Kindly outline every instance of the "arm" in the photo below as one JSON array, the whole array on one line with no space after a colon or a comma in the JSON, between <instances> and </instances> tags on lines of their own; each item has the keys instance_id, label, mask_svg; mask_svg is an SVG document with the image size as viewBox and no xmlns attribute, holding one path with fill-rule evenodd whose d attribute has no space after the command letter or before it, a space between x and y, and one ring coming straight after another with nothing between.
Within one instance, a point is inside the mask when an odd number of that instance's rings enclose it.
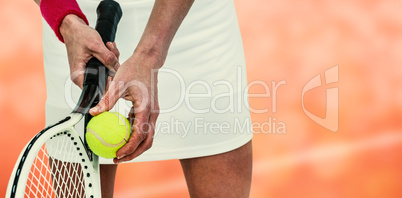
<instances>
[{"instance_id":1,"label":"arm","mask_svg":"<svg viewBox=\"0 0 402 198\"><path fill-rule=\"evenodd\" d=\"M163 64L167 54L170 45L173 38L179 27L189 10L194 0L156 0L151 15L148 22L141 39L134 53L134 56L145 56L156 59L159 59L157 65L156 63L155 68L160 68Z\"/></svg>"},{"instance_id":2,"label":"arm","mask_svg":"<svg viewBox=\"0 0 402 198\"><path fill-rule=\"evenodd\" d=\"M138 45L133 54L128 60L121 65L116 74L107 91L99 104L90 111L91 115L96 115L102 112L110 110L116 104L117 100L121 97L131 101L133 105L129 116L133 122L133 134L126 145L121 148L117 153L117 157L113 162L119 163L133 159L149 149L152 145L156 121L159 113L157 90L157 77L158 69L162 67L166 58L169 47L178 28L188 12L194 0L156 0L151 14L146 27Z\"/></svg>"}]
</instances>

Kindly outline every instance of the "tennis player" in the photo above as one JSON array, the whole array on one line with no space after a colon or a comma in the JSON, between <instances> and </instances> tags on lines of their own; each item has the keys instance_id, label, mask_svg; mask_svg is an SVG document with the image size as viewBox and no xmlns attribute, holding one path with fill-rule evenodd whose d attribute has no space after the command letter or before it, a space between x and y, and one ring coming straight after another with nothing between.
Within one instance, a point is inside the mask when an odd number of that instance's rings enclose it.
<instances>
[{"instance_id":1,"label":"tennis player","mask_svg":"<svg viewBox=\"0 0 402 198\"><path fill-rule=\"evenodd\" d=\"M111 110L127 115L133 123L133 134L126 145L119 150L115 159L101 159L101 174L102 194L104 198L112 197L116 170L119 163L179 159L183 170L191 197L249 197L252 168L252 156L250 114L247 96L247 82L243 47L233 0L117 0L123 9L123 16L119 24L115 43L103 44L99 35L93 28L96 21L96 8L100 0L36 0L44 17L43 38L44 66L47 86L46 123L52 123L61 119L72 110L82 87L85 63L92 57L96 57L110 69L110 80L107 91L98 105L89 111L92 115Z\"/></svg>"}]
</instances>

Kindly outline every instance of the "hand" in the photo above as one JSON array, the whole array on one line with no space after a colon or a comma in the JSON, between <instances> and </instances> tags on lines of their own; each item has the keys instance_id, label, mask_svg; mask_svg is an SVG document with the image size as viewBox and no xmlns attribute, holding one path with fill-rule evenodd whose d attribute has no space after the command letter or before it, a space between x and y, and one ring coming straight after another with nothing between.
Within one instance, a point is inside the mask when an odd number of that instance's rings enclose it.
<instances>
[{"instance_id":1,"label":"hand","mask_svg":"<svg viewBox=\"0 0 402 198\"><path fill-rule=\"evenodd\" d=\"M132 102L133 106L129 115L129 119L133 122L133 132L127 144L118 150L117 156L114 160L115 164L131 160L150 148L152 145L156 121L159 114L159 109L157 91L157 75L158 69L162 67L167 55L169 47L177 30L190 8L194 0L178 0L173 3L168 0L163 1L156 1L142 36L133 55L118 68L113 80L110 84L108 90L97 106L90 110L91 115L97 115L112 108L121 96Z\"/></svg>"},{"instance_id":2,"label":"hand","mask_svg":"<svg viewBox=\"0 0 402 198\"><path fill-rule=\"evenodd\" d=\"M83 20L75 15L69 14L64 18L62 23L60 27L60 32L63 37L66 46L70 68L70 77L73 82L82 89L84 78L85 67L87 62L93 57L95 57L106 66L109 70L109 75L113 76L116 71L119 67L119 63L118 59L119 55L119 52L116 47L115 43L109 42L105 46L99 34L96 30L85 24Z\"/></svg>"},{"instance_id":3,"label":"hand","mask_svg":"<svg viewBox=\"0 0 402 198\"><path fill-rule=\"evenodd\" d=\"M110 110L116 103L119 98L122 97L132 102L133 107L131 109L129 117L133 132L126 145L119 149L117 153L117 158L113 159L115 163L119 163L131 160L149 149L152 145L156 121L159 114L159 109L157 91L157 75L158 69L161 62L156 58L147 55L134 53L130 58L121 65L109 86L108 90L97 106L91 109L90 113L95 116L102 112Z\"/></svg>"}]
</instances>

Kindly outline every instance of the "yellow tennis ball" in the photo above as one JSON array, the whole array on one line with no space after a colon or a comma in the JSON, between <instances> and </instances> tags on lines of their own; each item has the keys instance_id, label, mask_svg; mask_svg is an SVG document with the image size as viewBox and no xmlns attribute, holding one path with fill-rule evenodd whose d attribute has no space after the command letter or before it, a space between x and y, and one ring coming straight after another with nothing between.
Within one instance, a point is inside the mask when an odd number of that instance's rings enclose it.
<instances>
[{"instance_id":1,"label":"yellow tennis ball","mask_svg":"<svg viewBox=\"0 0 402 198\"><path fill-rule=\"evenodd\" d=\"M87 125L86 140L89 147L93 152L99 156L106 158L116 158L116 153L122 146L126 144L131 134L131 127L129 121L122 115L116 112L104 112L92 118Z\"/></svg>"}]
</instances>

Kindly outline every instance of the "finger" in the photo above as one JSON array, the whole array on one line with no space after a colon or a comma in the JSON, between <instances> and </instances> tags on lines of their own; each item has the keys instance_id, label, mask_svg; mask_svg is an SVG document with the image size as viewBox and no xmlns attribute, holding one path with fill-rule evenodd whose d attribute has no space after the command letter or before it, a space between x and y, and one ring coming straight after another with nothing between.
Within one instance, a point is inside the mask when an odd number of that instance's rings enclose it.
<instances>
[{"instance_id":1,"label":"finger","mask_svg":"<svg viewBox=\"0 0 402 198\"><path fill-rule=\"evenodd\" d=\"M145 137L142 141L136 143L138 143L138 144L134 150L133 152L126 152L131 154L120 155L122 154L118 152L120 151L120 149L117 153L117 156L120 156L114 159L115 164L116 163L121 163L125 161L129 161L137 157L152 147L154 134L153 132L155 128L155 127L154 123L153 125L150 125L147 132L144 133ZM138 139L139 140L143 139L142 138Z\"/></svg>"},{"instance_id":2,"label":"finger","mask_svg":"<svg viewBox=\"0 0 402 198\"><path fill-rule=\"evenodd\" d=\"M108 75L107 80L105 87L105 93L109 88L111 81L112 83L112 78L113 77L109 76ZM102 97L106 94L104 93Z\"/></svg>"},{"instance_id":3,"label":"finger","mask_svg":"<svg viewBox=\"0 0 402 198\"><path fill-rule=\"evenodd\" d=\"M130 92L125 92L122 96L122 98L129 101L133 101L135 99L128 93Z\"/></svg>"},{"instance_id":4,"label":"finger","mask_svg":"<svg viewBox=\"0 0 402 198\"><path fill-rule=\"evenodd\" d=\"M117 155L117 159L121 159L134 153L139 145L144 141L147 136L149 128L149 112L148 114L144 112L145 113L137 113L135 116L133 127L132 126L133 132L129 139L128 143L118 150L116 154Z\"/></svg>"},{"instance_id":5,"label":"finger","mask_svg":"<svg viewBox=\"0 0 402 198\"><path fill-rule=\"evenodd\" d=\"M126 162L124 161L129 161L137 157L143 153L151 148L153 143L153 135L149 134L138 146L133 153L130 154L122 158L118 159L119 158L114 158L113 162L117 164L119 163Z\"/></svg>"},{"instance_id":6,"label":"finger","mask_svg":"<svg viewBox=\"0 0 402 198\"><path fill-rule=\"evenodd\" d=\"M78 67L80 66L74 68L77 68L73 70L72 69L70 76L70 78L73 82L75 84L81 88L82 90L83 86L85 70L84 67Z\"/></svg>"},{"instance_id":7,"label":"finger","mask_svg":"<svg viewBox=\"0 0 402 198\"><path fill-rule=\"evenodd\" d=\"M119 54L120 56L119 52L113 43L114 42L108 42L107 41L106 46L108 49L109 50L117 57L117 61L119 58ZM112 71L110 68L108 74L108 75L114 77L118 68L121 66L119 64L118 66L113 68Z\"/></svg>"},{"instance_id":8,"label":"finger","mask_svg":"<svg viewBox=\"0 0 402 198\"><path fill-rule=\"evenodd\" d=\"M153 143L154 138L156 121L158 116L157 114L151 114L150 118L149 119L149 123L145 123L145 125L148 127L142 127L143 129L148 131L144 132L146 136L144 140L140 143L134 151L134 152L130 154L123 157L117 158L115 161L115 163L120 163L125 161L129 161L139 156L143 153L151 148Z\"/></svg>"},{"instance_id":9,"label":"finger","mask_svg":"<svg viewBox=\"0 0 402 198\"><path fill-rule=\"evenodd\" d=\"M114 53L117 58L118 59L119 59L120 53L115 42L107 42L106 45L107 48Z\"/></svg>"},{"instance_id":10,"label":"finger","mask_svg":"<svg viewBox=\"0 0 402 198\"><path fill-rule=\"evenodd\" d=\"M110 70L114 72L116 72L119 66L120 66L117 56L111 51L102 43L94 42L90 48L94 57L95 57L101 62Z\"/></svg>"},{"instance_id":11,"label":"finger","mask_svg":"<svg viewBox=\"0 0 402 198\"><path fill-rule=\"evenodd\" d=\"M131 127L132 126L134 125L135 114L134 107L131 107L130 111L128 115L128 119Z\"/></svg>"},{"instance_id":12,"label":"finger","mask_svg":"<svg viewBox=\"0 0 402 198\"><path fill-rule=\"evenodd\" d=\"M159 112L155 113L152 113L149 120L151 128L150 131L152 128L153 132L154 132L157 119L159 115Z\"/></svg>"},{"instance_id":13,"label":"finger","mask_svg":"<svg viewBox=\"0 0 402 198\"><path fill-rule=\"evenodd\" d=\"M137 157L152 147L155 131L156 122L159 114L159 108L157 100L156 99L155 109L151 111L148 111L145 115L149 115L149 112L151 113L149 117L148 122L145 122L139 125L143 125L138 127L139 123L140 122L137 122L135 128L136 130L140 130L146 136L144 140L138 144L134 150L131 154L126 154L131 152L131 150L129 150L125 151L121 149L125 147L124 146L117 152L117 156L119 156L120 157L114 159L114 163L121 163L125 161L129 161ZM132 120L132 114L134 113L134 109L133 107L130 111L129 115L129 119ZM142 113L138 113L139 116Z\"/></svg>"},{"instance_id":14,"label":"finger","mask_svg":"<svg viewBox=\"0 0 402 198\"><path fill-rule=\"evenodd\" d=\"M97 115L105 111L108 111L113 108L113 107L116 103L122 94L122 93L119 92L124 92L123 87L121 84L116 82L117 81L112 81L108 87L108 89L102 98L96 106L90 109L89 113L93 116Z\"/></svg>"},{"instance_id":15,"label":"finger","mask_svg":"<svg viewBox=\"0 0 402 198\"><path fill-rule=\"evenodd\" d=\"M159 108L157 104L156 107L157 109L151 111L151 113L149 119L149 124L148 133L153 134L155 133L155 127L157 119L159 115Z\"/></svg>"},{"instance_id":16,"label":"finger","mask_svg":"<svg viewBox=\"0 0 402 198\"><path fill-rule=\"evenodd\" d=\"M106 45L107 48L114 53L117 58L118 61L120 54L116 46L115 42L107 42ZM109 70L109 76L110 76L114 77L116 72L120 66L119 63L117 67L116 65L114 68L114 70Z\"/></svg>"}]
</instances>

